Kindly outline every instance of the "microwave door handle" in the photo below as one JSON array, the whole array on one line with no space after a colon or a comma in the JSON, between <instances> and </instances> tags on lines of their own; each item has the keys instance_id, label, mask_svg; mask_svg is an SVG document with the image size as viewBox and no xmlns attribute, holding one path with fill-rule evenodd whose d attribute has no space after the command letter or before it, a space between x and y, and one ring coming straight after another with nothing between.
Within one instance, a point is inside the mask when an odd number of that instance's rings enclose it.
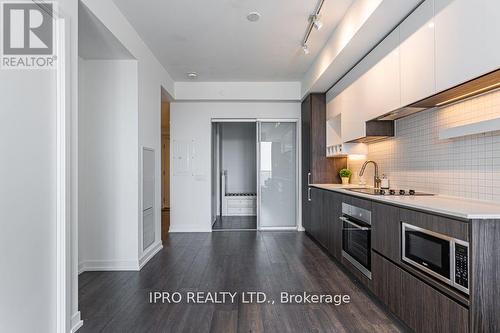
<instances>
[{"instance_id":1,"label":"microwave door handle","mask_svg":"<svg viewBox=\"0 0 500 333\"><path fill-rule=\"evenodd\" d=\"M344 222L349 223L347 224L354 226L357 230L367 231L371 229L367 227L363 227L357 224L342 216L338 218Z\"/></svg>"}]
</instances>

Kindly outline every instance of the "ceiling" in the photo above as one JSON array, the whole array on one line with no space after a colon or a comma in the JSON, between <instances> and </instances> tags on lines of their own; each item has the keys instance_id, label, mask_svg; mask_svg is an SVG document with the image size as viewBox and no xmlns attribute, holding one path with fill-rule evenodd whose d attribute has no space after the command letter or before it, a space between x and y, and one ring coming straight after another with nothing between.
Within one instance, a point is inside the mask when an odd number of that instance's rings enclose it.
<instances>
[{"instance_id":1,"label":"ceiling","mask_svg":"<svg viewBox=\"0 0 500 333\"><path fill-rule=\"evenodd\" d=\"M315 11L318 0L221 0L214 1L192 0L113 0L166 69L175 81L190 81L185 74L189 72L196 72L200 75L197 81L300 81L353 1L349 0L325 0L321 13L324 25L320 31L313 30L308 44L311 53L305 56L300 46L306 30L309 15ZM258 22L252 23L246 19L247 14L253 11L259 12L262 16Z\"/></svg>"}]
</instances>

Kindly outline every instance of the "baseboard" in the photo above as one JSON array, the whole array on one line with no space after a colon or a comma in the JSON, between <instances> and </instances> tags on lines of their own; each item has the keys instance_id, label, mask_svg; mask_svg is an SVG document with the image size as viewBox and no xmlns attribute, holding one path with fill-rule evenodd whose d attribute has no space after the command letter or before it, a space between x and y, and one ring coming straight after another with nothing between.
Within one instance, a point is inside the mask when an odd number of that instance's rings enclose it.
<instances>
[{"instance_id":1,"label":"baseboard","mask_svg":"<svg viewBox=\"0 0 500 333\"><path fill-rule=\"evenodd\" d=\"M139 262L134 260L128 261L124 261L116 260L118 261L100 260L90 260L88 261L84 261L79 264L79 274L89 271L139 271Z\"/></svg>"},{"instance_id":2,"label":"baseboard","mask_svg":"<svg viewBox=\"0 0 500 333\"><path fill-rule=\"evenodd\" d=\"M81 320L81 315L80 311L77 311L71 318L71 328L70 333L74 333L78 331L83 325L83 320Z\"/></svg>"},{"instance_id":3,"label":"baseboard","mask_svg":"<svg viewBox=\"0 0 500 333\"><path fill-rule=\"evenodd\" d=\"M139 270L141 270L147 263L151 259L163 248L162 242L160 241L152 245L146 250L141 258L140 257L139 264Z\"/></svg>"},{"instance_id":4,"label":"baseboard","mask_svg":"<svg viewBox=\"0 0 500 333\"><path fill-rule=\"evenodd\" d=\"M302 232L306 231L305 230L305 228L303 227L299 227L298 226L297 231Z\"/></svg>"},{"instance_id":5,"label":"baseboard","mask_svg":"<svg viewBox=\"0 0 500 333\"><path fill-rule=\"evenodd\" d=\"M209 228L180 228L178 229L170 227L169 233L201 233L212 232L211 227Z\"/></svg>"},{"instance_id":6,"label":"baseboard","mask_svg":"<svg viewBox=\"0 0 500 333\"><path fill-rule=\"evenodd\" d=\"M84 262L79 262L78 265L78 275L83 274L81 273L85 272L85 266Z\"/></svg>"},{"instance_id":7,"label":"baseboard","mask_svg":"<svg viewBox=\"0 0 500 333\"><path fill-rule=\"evenodd\" d=\"M263 231L298 231L298 228L296 227L262 227L258 230Z\"/></svg>"},{"instance_id":8,"label":"baseboard","mask_svg":"<svg viewBox=\"0 0 500 333\"><path fill-rule=\"evenodd\" d=\"M98 260L88 260L80 262L78 266L78 274L89 271L138 271L156 254L164 247L160 241L150 246L139 261L134 260L126 261Z\"/></svg>"}]
</instances>

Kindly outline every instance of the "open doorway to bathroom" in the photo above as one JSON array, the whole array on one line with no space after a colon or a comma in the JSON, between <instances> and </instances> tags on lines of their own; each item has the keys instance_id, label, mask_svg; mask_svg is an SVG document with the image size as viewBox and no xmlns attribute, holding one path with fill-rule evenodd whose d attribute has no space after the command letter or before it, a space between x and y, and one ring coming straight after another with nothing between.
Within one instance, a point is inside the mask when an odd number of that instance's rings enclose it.
<instances>
[{"instance_id":1,"label":"open doorway to bathroom","mask_svg":"<svg viewBox=\"0 0 500 333\"><path fill-rule=\"evenodd\" d=\"M226 230L257 230L257 143L257 126L255 121L252 122L212 122L212 129L212 227L213 231Z\"/></svg>"}]
</instances>

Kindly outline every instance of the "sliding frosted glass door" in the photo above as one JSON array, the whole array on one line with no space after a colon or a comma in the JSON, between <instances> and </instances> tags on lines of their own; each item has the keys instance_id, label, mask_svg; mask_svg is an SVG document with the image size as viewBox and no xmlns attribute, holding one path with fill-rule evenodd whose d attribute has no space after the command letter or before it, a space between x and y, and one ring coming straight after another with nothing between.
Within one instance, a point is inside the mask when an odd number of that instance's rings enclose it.
<instances>
[{"instance_id":1,"label":"sliding frosted glass door","mask_svg":"<svg viewBox=\"0 0 500 333\"><path fill-rule=\"evenodd\" d=\"M296 227L297 183L297 143L296 122L259 122L259 159L258 163L259 171L259 227L264 229L267 228L291 228Z\"/></svg>"}]
</instances>

